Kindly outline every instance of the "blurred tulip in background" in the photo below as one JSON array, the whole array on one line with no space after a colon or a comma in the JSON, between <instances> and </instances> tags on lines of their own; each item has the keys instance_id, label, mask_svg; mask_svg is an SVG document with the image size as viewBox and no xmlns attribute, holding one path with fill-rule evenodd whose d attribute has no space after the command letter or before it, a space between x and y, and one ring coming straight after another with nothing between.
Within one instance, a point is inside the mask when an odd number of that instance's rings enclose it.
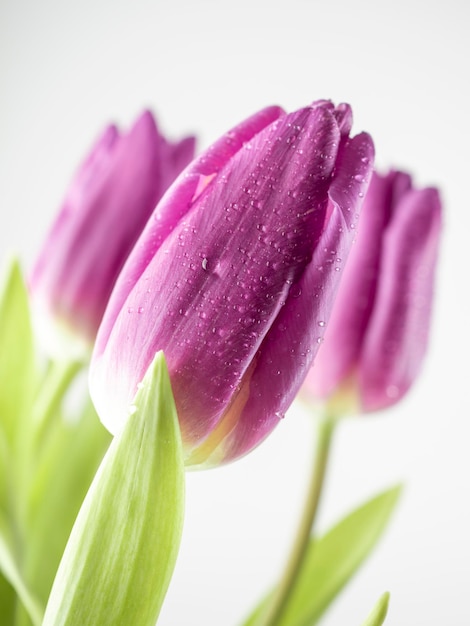
<instances>
[{"instance_id":1,"label":"blurred tulip in background","mask_svg":"<svg viewBox=\"0 0 470 626\"><path fill-rule=\"evenodd\" d=\"M441 228L441 201L435 188L414 189L410 175L392 170L384 176L374 172L365 200L358 226L357 240L352 248L322 347L306 380L303 391L316 398L325 399L344 395L350 411L373 411L385 408L399 401L408 390L419 373L427 347L431 316L434 278Z\"/></svg>"},{"instance_id":2,"label":"blurred tulip in background","mask_svg":"<svg viewBox=\"0 0 470 626\"><path fill-rule=\"evenodd\" d=\"M195 142L193 136L176 143L168 142L159 131L152 113L145 110L127 133L120 133L114 125L108 126L76 174L69 188L61 209L44 243L31 275L30 286L34 303L41 314L41 325L49 334L45 341L55 351L55 332L58 327L65 328L88 345L92 344L114 283L131 249L160 198L175 178L193 157Z\"/></svg>"}]
</instances>

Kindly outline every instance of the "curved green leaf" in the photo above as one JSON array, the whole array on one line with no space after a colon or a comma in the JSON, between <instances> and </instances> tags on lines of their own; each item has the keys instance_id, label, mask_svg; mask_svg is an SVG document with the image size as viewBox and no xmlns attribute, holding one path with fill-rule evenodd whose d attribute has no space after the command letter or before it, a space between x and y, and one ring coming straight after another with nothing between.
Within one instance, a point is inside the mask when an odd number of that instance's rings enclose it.
<instances>
[{"instance_id":1,"label":"curved green leaf","mask_svg":"<svg viewBox=\"0 0 470 626\"><path fill-rule=\"evenodd\" d=\"M2 618L2 626L14 626L14 619L16 603L16 594L13 588L3 575L0 573L0 615Z\"/></svg>"},{"instance_id":2,"label":"curved green leaf","mask_svg":"<svg viewBox=\"0 0 470 626\"><path fill-rule=\"evenodd\" d=\"M15 436L21 429L23 415L30 402L34 383L34 361L33 338L29 310L28 295L17 260L13 258L10 262L4 275L0 289L0 426L7 441L11 443Z\"/></svg>"},{"instance_id":3,"label":"curved green leaf","mask_svg":"<svg viewBox=\"0 0 470 626\"><path fill-rule=\"evenodd\" d=\"M401 491L401 486L396 486L375 497L350 514L319 539L312 538L298 581L278 626L312 626L316 624L330 604L358 569L372 550L382 534L395 507ZM255 626L262 624L263 612L269 601L268 595L244 623L244 626Z\"/></svg>"},{"instance_id":4,"label":"curved green leaf","mask_svg":"<svg viewBox=\"0 0 470 626\"><path fill-rule=\"evenodd\" d=\"M35 470L30 483L28 499L27 532L27 550L23 557L22 565L25 578L40 600L46 605L57 570L73 525L97 469L110 443L111 437L102 425L91 404L88 399L79 418L73 421L65 419L60 413L42 446L35 465Z\"/></svg>"},{"instance_id":5,"label":"curved green leaf","mask_svg":"<svg viewBox=\"0 0 470 626\"><path fill-rule=\"evenodd\" d=\"M388 607L390 595L387 591L380 598L369 615L367 619L363 622L362 626L382 626L385 620L388 611Z\"/></svg>"},{"instance_id":6,"label":"curved green leaf","mask_svg":"<svg viewBox=\"0 0 470 626\"><path fill-rule=\"evenodd\" d=\"M4 577L15 591L18 597L21 601L33 624L37 626L41 625L42 613L41 606L26 584L21 574L14 554L11 548L14 544L14 540L12 536L7 523L3 516L0 516L0 569ZM6 598L7 603L9 598Z\"/></svg>"},{"instance_id":7,"label":"curved green leaf","mask_svg":"<svg viewBox=\"0 0 470 626\"><path fill-rule=\"evenodd\" d=\"M154 626L166 593L176 559L182 529L184 490L184 468L179 427L168 375L163 355L159 352L147 373L135 398L135 411L129 418L122 432L115 437L99 469L75 523L55 580L46 610L43 626L73 626L131 624Z\"/></svg>"}]
</instances>

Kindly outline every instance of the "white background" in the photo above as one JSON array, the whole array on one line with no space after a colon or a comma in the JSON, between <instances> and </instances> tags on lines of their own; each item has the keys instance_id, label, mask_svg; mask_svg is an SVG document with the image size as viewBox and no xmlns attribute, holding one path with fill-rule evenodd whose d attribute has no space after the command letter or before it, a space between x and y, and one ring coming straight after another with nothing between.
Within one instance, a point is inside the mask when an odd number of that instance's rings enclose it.
<instances>
[{"instance_id":1,"label":"white background","mask_svg":"<svg viewBox=\"0 0 470 626\"><path fill-rule=\"evenodd\" d=\"M470 421L468 263L470 223L469 214L469 5L464 0L324 1L313 0L163 1L80 0L0 0L0 253L15 249L29 268L48 225L60 203L72 173L105 123L112 119L126 127L143 107L152 107L166 132L176 138L189 131L198 133L200 149L251 112L274 102L292 110L320 97L353 104L356 131L367 130L375 137L378 167L397 166L411 171L418 183L439 185L446 207L432 339L423 374L405 401L387 413L348 420L339 428L320 519L322 529L352 507L393 482L404 480L407 488L396 515L380 547L324 619L325 626L359 625L384 589L393 593L387 626L466 626L470 623L469 458ZM284 559L301 500L311 449L312 418L294 407L270 439L247 458L226 468L188 475L186 522L180 557L159 625L237 625L261 593L274 581Z\"/></svg>"}]
</instances>

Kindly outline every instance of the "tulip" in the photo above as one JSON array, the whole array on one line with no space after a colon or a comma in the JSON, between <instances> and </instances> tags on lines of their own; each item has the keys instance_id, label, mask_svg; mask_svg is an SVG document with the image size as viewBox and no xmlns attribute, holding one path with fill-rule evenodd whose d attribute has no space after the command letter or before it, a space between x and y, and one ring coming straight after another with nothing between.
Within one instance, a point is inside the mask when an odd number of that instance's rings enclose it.
<instances>
[{"instance_id":1,"label":"tulip","mask_svg":"<svg viewBox=\"0 0 470 626\"><path fill-rule=\"evenodd\" d=\"M90 390L100 418L112 433L119 431L126 420L137 389L157 351L163 349L167 361L182 434L186 465L209 466L240 457L260 443L282 418L301 385L315 355L335 296L341 268L353 239L355 222L369 180L374 145L366 133L349 138L352 121L350 106L321 101L288 115L277 107L268 107L234 128L194 161L168 190L142 234L119 277L97 337L90 370Z\"/></svg>"},{"instance_id":2,"label":"tulip","mask_svg":"<svg viewBox=\"0 0 470 626\"><path fill-rule=\"evenodd\" d=\"M399 401L409 389L420 371L428 344L434 277L441 226L441 204L437 190L432 188L417 190L413 188L410 175L393 170L385 176L374 173L365 200L358 226L358 234L345 270L323 344L304 385L304 392L321 399L346 400L347 411L373 411L385 408Z\"/></svg>"},{"instance_id":3,"label":"tulip","mask_svg":"<svg viewBox=\"0 0 470 626\"><path fill-rule=\"evenodd\" d=\"M152 114L146 110L137 120L128 133L121 135L115 126L108 126L73 179L61 209L45 241L32 273L30 283L32 297L49 328L60 326L70 330L87 344L93 342L106 305L119 271L157 203L169 185L194 156L194 138L189 137L175 144L170 143L160 134Z\"/></svg>"}]
</instances>

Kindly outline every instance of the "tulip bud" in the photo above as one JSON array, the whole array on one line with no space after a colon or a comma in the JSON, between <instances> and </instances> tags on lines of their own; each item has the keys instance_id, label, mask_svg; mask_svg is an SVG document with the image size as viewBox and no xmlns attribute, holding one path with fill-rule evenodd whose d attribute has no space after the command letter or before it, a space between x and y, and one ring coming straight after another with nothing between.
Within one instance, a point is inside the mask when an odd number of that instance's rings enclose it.
<instances>
[{"instance_id":1,"label":"tulip bud","mask_svg":"<svg viewBox=\"0 0 470 626\"><path fill-rule=\"evenodd\" d=\"M91 393L103 424L115 434L127 418L132 397L158 350L162 349L166 357L181 428L187 465L212 465L239 457L258 445L282 418L299 389L317 351L354 232L354 228L372 167L373 143L366 133L349 138L352 120L350 106L321 101L288 115L276 106L261 111L226 134L188 167L164 196L139 239L118 280L98 334L90 370Z\"/></svg>"},{"instance_id":2,"label":"tulip bud","mask_svg":"<svg viewBox=\"0 0 470 626\"><path fill-rule=\"evenodd\" d=\"M137 238L165 190L192 158L194 153L194 138L187 138L175 144L169 143L159 132L152 114L146 110L137 120L128 133L121 135L115 126L108 127L78 171L70 186L62 207L45 241L32 273L30 283L31 293L44 327L49 331L48 341L57 341L57 323L88 344L93 342L115 280Z\"/></svg>"},{"instance_id":3,"label":"tulip bud","mask_svg":"<svg viewBox=\"0 0 470 626\"><path fill-rule=\"evenodd\" d=\"M358 234L344 273L324 341L305 383L303 390L317 398L338 401L347 398L346 411L373 411L385 408L399 401L408 390L418 374L427 348L435 268L441 227L441 204L437 190L432 188L415 190L409 175L393 171L386 176L374 173L365 200L358 226Z\"/></svg>"}]
</instances>

